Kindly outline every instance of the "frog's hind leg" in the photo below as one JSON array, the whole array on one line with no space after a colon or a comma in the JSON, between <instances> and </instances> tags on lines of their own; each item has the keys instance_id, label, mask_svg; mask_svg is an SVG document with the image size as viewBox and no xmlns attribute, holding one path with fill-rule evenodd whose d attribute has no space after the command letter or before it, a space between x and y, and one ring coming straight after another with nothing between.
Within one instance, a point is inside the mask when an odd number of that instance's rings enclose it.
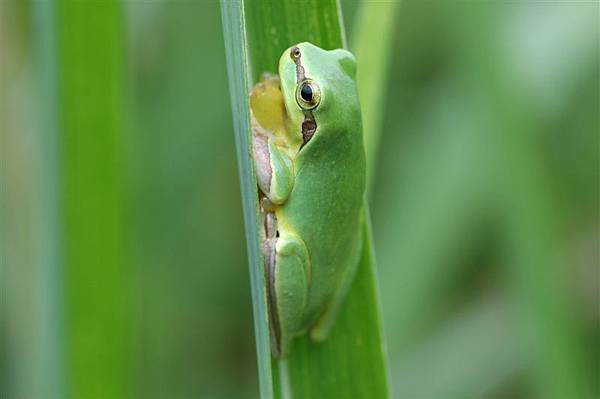
<instances>
[{"instance_id":1,"label":"frog's hind leg","mask_svg":"<svg viewBox=\"0 0 600 399\"><path fill-rule=\"evenodd\" d=\"M300 238L293 234L287 234L277 237L275 254L276 260L274 267L274 278L272 282L272 290L271 294L274 300L280 331L278 357L283 357L287 352L291 341L294 336L301 334L304 330L304 316L307 299L307 294L310 277L310 261L305 243Z\"/></svg>"},{"instance_id":2,"label":"frog's hind leg","mask_svg":"<svg viewBox=\"0 0 600 399\"><path fill-rule=\"evenodd\" d=\"M362 233L359 233L357 239L357 245L354 246L355 249L351 257L351 260L342 277L336 291L330 304L314 326L310 329L310 336L314 341L321 342L327 338L333 326L334 326L337 315L354 279L359 263L362 250Z\"/></svg>"},{"instance_id":3,"label":"frog's hind leg","mask_svg":"<svg viewBox=\"0 0 600 399\"><path fill-rule=\"evenodd\" d=\"M310 331L310 336L312 340L319 342L325 341L335 323L336 317L350 287L358 265L349 268L344 276L343 280L339 286L337 291L328 309L324 312Z\"/></svg>"}]
</instances>

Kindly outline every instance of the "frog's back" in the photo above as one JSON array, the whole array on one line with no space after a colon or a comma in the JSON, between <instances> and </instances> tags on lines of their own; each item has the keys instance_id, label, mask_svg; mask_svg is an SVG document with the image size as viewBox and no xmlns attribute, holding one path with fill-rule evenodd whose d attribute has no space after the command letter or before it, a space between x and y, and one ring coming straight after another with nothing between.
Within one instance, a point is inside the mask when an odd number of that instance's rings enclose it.
<instances>
[{"instance_id":1,"label":"frog's back","mask_svg":"<svg viewBox=\"0 0 600 399\"><path fill-rule=\"evenodd\" d=\"M355 80L356 62L351 53L340 49L329 51L321 49L309 43L300 43L284 53L280 60L280 75L289 118L289 130L293 137L301 137L304 143L293 159L294 186L287 200L276 211L278 222L286 230L294 233L303 240L307 248L311 266L303 328L310 328L339 301L357 266L361 247L361 221L365 187L366 171L360 108ZM319 95L314 98L312 89L308 93L300 92L305 103L298 98L298 91L303 82L309 82Z\"/></svg>"},{"instance_id":2,"label":"frog's back","mask_svg":"<svg viewBox=\"0 0 600 399\"><path fill-rule=\"evenodd\" d=\"M353 275L360 255L361 241L361 222L365 188L366 170L360 113L338 110L342 115L346 115L343 122L337 121L329 126L317 118L318 127L314 137L301 152L294 163L296 183L286 204L280 208L279 215L282 220L288 221L298 235L303 238L308 249L311 263L311 275L306 312L305 327L310 327L335 300L349 274ZM344 104L352 109L360 109L358 105Z\"/></svg>"}]
</instances>

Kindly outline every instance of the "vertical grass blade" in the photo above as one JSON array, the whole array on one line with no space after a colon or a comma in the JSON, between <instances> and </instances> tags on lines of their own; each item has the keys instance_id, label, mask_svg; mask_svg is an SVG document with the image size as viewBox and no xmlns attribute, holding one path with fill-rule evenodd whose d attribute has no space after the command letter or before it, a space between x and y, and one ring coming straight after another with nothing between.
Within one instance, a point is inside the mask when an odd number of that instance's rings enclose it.
<instances>
[{"instance_id":1,"label":"vertical grass blade","mask_svg":"<svg viewBox=\"0 0 600 399\"><path fill-rule=\"evenodd\" d=\"M249 90L249 70L243 1L235 0L221 0L221 6L227 63L236 145L245 227L250 274L254 317L260 391L263 398L273 398L272 373L270 363L270 343L265 285L259 239L259 219L257 203L257 186L251 157L250 120L248 96Z\"/></svg>"},{"instance_id":2,"label":"vertical grass blade","mask_svg":"<svg viewBox=\"0 0 600 399\"><path fill-rule=\"evenodd\" d=\"M499 138L493 146L502 168L498 170L497 185L502 192L498 196L504 220L506 244L509 249L507 257L508 270L516 294L520 300L518 312L520 332L525 342L532 347L534 379L541 397L590 397L591 387L597 376L592 377L585 359L585 337L576 318L577 308L574 298L569 296L572 267L566 264L559 224L555 216L559 211L554 190L543 170L544 160L539 154L534 132L539 128L535 119L522 99L527 97L522 86L514 85L513 71L501 55L488 49L498 48L497 39L490 30L477 36L473 35L480 23L495 25L495 7L480 5L470 8L468 17L462 14L455 20L461 22L463 45L461 56L467 59L474 84L472 90L481 90L487 107L482 108L483 115L495 129L493 136Z\"/></svg>"},{"instance_id":3,"label":"vertical grass blade","mask_svg":"<svg viewBox=\"0 0 600 399\"><path fill-rule=\"evenodd\" d=\"M356 25L351 42L351 46L358 60L363 60L357 71L358 90L360 94L363 113L363 126L365 141L365 148L367 159L367 185L370 190L372 186L376 163L376 157L383 118L384 103L387 86L386 84L389 71L395 15L400 4L400 0L384 2L362 2L359 8Z\"/></svg>"},{"instance_id":4,"label":"vertical grass blade","mask_svg":"<svg viewBox=\"0 0 600 399\"><path fill-rule=\"evenodd\" d=\"M67 382L66 395L70 397L131 397L129 387L130 335L128 307L129 275L124 256L123 190L122 183L123 159L124 110L125 35L122 5L119 0L91 1L69 0L55 0L54 7L57 46L58 128L61 208L59 212L63 228L62 252L64 261L66 368Z\"/></svg>"},{"instance_id":5,"label":"vertical grass blade","mask_svg":"<svg viewBox=\"0 0 600 399\"><path fill-rule=\"evenodd\" d=\"M337 322L328 340L321 344L315 344L306 336L295 340L288 358L283 361L269 359L268 332L263 269L259 245L258 211L256 183L251 156L248 99L249 89L263 72L277 73L278 58L286 48L298 42L309 41L323 48L330 49L346 47L339 6L336 1L283 1L274 6L272 2L252 1L243 2L222 0L222 10L236 136L245 216L256 325L258 357L262 396L310 398L315 397L368 397L375 398L388 396L387 369L384 353L378 295L373 259L370 226L366 223L362 257L357 275L338 317Z\"/></svg>"},{"instance_id":6,"label":"vertical grass blade","mask_svg":"<svg viewBox=\"0 0 600 399\"><path fill-rule=\"evenodd\" d=\"M57 127L58 109L56 65L56 44L54 8L50 2L35 2L34 12L36 48L37 60L39 60L38 79L41 95L37 105L41 112L41 125L39 129L41 147L39 151L42 166L41 175L41 191L42 203L41 216L41 265L42 295L43 309L40 313L46 334L42 334L42 354L39 396L64 396L64 347L62 339L64 321L62 303L62 285L63 269L61 265L62 257L60 245L63 233L59 213L59 191L60 181Z\"/></svg>"}]
</instances>

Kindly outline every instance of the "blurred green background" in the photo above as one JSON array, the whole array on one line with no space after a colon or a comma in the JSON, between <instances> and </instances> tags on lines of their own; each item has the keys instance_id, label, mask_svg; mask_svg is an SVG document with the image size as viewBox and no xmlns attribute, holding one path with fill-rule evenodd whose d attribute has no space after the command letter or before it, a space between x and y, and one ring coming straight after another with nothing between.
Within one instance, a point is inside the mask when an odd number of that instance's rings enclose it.
<instances>
[{"instance_id":1,"label":"blurred green background","mask_svg":"<svg viewBox=\"0 0 600 399\"><path fill-rule=\"evenodd\" d=\"M599 7L597 2L404 2L398 7L380 143L370 200L393 397L498 397L597 397L600 371L599 250ZM124 310L125 327L107 322L94 332L110 354L113 341L101 339L113 329L124 329L129 337L117 359L130 398L258 397L250 292L219 6L217 1L125 1L123 41L126 66L120 111L125 128L116 139L122 149L115 166L122 183L119 230L125 259L124 292L115 306ZM61 228L67 198L61 190L64 172L55 167L66 154L53 131L55 100L46 89L60 73L52 69L52 41L44 17L48 1L2 0L0 8L0 392L9 397L54 397L67 395L78 378L98 378L97 385L113 385L90 363L87 377L69 372L75 343L92 333L71 320L70 310L84 292L68 293L79 281L69 281L61 261L61 242L70 238ZM349 38L363 7L378 7L377 2L341 1ZM116 300L99 286L93 294L102 303ZM95 309L77 309L94 319Z\"/></svg>"}]
</instances>

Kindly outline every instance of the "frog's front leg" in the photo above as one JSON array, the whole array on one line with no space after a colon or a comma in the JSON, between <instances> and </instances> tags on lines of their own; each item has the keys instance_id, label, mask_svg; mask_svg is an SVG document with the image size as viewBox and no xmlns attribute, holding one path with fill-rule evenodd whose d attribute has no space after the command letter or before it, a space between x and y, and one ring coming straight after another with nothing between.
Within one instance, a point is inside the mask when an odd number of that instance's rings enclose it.
<instances>
[{"instance_id":1,"label":"frog's front leg","mask_svg":"<svg viewBox=\"0 0 600 399\"><path fill-rule=\"evenodd\" d=\"M282 204L286 201L293 188L293 172L292 163L288 156L279 149L270 136L270 132L261 127L254 118L252 122L253 144L253 148L256 171L258 184L261 191L272 203L277 205Z\"/></svg>"},{"instance_id":2,"label":"frog's front leg","mask_svg":"<svg viewBox=\"0 0 600 399\"><path fill-rule=\"evenodd\" d=\"M303 320L308 294L311 266L307 248L303 240L293 233L282 232L278 237L273 238L274 248L271 259L275 261L268 263L269 294L272 330L273 334L272 349L275 357L284 357L288 350L289 344L293 337L302 333L304 328Z\"/></svg>"}]
</instances>

